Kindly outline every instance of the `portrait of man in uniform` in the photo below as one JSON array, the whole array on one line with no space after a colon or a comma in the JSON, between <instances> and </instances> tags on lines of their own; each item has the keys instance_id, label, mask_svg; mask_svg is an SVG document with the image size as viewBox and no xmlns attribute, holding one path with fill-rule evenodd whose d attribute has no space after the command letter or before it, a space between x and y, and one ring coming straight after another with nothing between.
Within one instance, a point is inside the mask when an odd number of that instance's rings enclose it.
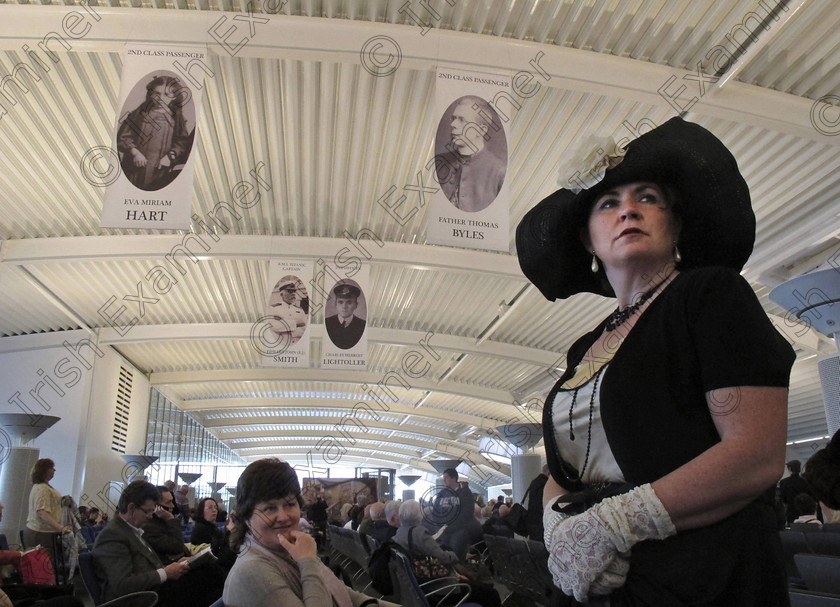
<instances>
[{"instance_id":1,"label":"portrait of man in uniform","mask_svg":"<svg viewBox=\"0 0 840 607\"><path fill-rule=\"evenodd\" d=\"M308 304L308 298L305 288L298 278L292 276L285 276L278 281L270 295L267 314L269 317L268 322L272 330L278 337L278 342L285 348L293 345L304 335L308 322L308 313L303 308L302 303Z\"/></svg>"},{"instance_id":2,"label":"portrait of man in uniform","mask_svg":"<svg viewBox=\"0 0 840 607\"><path fill-rule=\"evenodd\" d=\"M336 313L325 318L325 328L330 339L335 346L341 349L350 349L358 343L365 331L366 321L355 314L362 293L360 288L352 284L341 283L334 287L333 294Z\"/></svg>"},{"instance_id":3,"label":"portrait of man in uniform","mask_svg":"<svg viewBox=\"0 0 840 607\"><path fill-rule=\"evenodd\" d=\"M470 95L458 98L447 110L437 129L435 165L438 181L445 195L456 208L466 212L476 212L485 209L496 199L504 183L507 161L507 145L504 130L496 112L487 101L477 96Z\"/></svg>"}]
</instances>

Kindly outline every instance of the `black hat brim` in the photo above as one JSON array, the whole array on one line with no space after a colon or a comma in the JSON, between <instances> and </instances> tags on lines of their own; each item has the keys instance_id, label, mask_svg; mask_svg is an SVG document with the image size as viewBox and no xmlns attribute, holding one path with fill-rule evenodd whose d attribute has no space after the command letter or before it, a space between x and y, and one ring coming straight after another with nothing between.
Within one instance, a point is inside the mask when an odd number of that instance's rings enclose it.
<instances>
[{"instance_id":1,"label":"black hat brim","mask_svg":"<svg viewBox=\"0 0 840 607\"><path fill-rule=\"evenodd\" d=\"M516 233L517 251L522 271L549 300L563 299L577 293L590 292L613 298L614 293L602 272L595 274L590 271L592 255L584 248L581 238L592 203L599 195L616 186L639 181L648 181L668 186L675 192L681 228L678 244L682 257L680 269L709 266L725 266L741 271L751 254L755 238L755 221L748 188L731 153L717 137L699 125L674 118L630 143L623 161L607 172L600 182L577 193L564 189L554 192L529 211L520 223Z\"/></svg>"}]
</instances>

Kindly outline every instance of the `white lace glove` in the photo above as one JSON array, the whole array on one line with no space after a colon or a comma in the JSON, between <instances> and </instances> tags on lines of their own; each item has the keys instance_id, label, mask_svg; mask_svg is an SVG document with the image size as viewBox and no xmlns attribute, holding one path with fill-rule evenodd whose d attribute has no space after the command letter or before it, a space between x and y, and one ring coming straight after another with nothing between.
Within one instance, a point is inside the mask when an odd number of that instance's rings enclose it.
<instances>
[{"instance_id":1,"label":"white lace glove","mask_svg":"<svg viewBox=\"0 0 840 607\"><path fill-rule=\"evenodd\" d=\"M623 553L619 553L615 557L609 564L593 581L589 589L589 594L595 596L609 595L612 591L623 586L630 568L630 551Z\"/></svg>"},{"instance_id":2,"label":"white lace glove","mask_svg":"<svg viewBox=\"0 0 840 607\"><path fill-rule=\"evenodd\" d=\"M549 569L557 586L580 602L586 602L589 592L603 594L602 590L611 591L617 581L621 585L629 567L627 559L630 548L639 541L650 539L664 539L677 533L667 512L650 485L645 484L627 493L605 499L582 514L567 517L561 513L555 513L563 519L544 514L546 543L549 553Z\"/></svg>"},{"instance_id":3,"label":"white lace glove","mask_svg":"<svg viewBox=\"0 0 840 607\"><path fill-rule=\"evenodd\" d=\"M596 596L607 595L616 589L624 585L630 565L629 561L630 551L620 554L610 561L604 570L595 577L590 587L589 593ZM563 521L571 517L572 515L554 510L551 508L562 496L557 496L547 503L543 511L544 544L550 547L552 534L556 527Z\"/></svg>"}]
</instances>

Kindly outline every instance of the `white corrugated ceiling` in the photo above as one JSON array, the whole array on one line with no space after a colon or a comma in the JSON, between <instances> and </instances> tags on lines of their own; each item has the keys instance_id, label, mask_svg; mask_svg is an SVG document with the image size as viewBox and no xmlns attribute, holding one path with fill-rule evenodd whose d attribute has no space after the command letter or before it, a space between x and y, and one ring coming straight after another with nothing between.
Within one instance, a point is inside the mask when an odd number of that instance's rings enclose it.
<instances>
[{"instance_id":1,"label":"white corrugated ceiling","mask_svg":"<svg viewBox=\"0 0 840 607\"><path fill-rule=\"evenodd\" d=\"M39 81L23 75L24 89L8 79L33 46L76 5L75 1L0 4L0 141L1 335L9 336L88 327L150 377L154 384L246 459L274 454L298 463L356 404L373 402L364 389L398 368L405 353L430 331L439 356L426 375L347 444L347 465L384 465L427 472L429 459L469 456L485 470L481 484L508 481L509 468L494 469L478 452L478 440L509 420L527 418L517 402L543 395L572 340L608 313L613 304L590 294L551 304L526 283L515 261L513 229L525 212L554 189L560 157L589 134L630 137L633 126L661 123L677 113L657 91L672 78L695 88L699 61L708 74L743 44L745 62L729 66L730 79L720 89L686 90L677 103L700 97L687 116L717 134L733 151L751 189L758 225L756 248L745 272L768 312L785 315L766 297L770 287L824 263L840 245L840 141L836 110L824 105L840 102L840 13L832 1L670 0L442 0L425 3L373 1L92 0L89 10L101 17L70 51L57 47L58 62ZM109 142L115 125L123 43L163 41L208 45L212 75L206 81L196 154L193 211L203 218L251 168L263 161L272 189L223 232L197 264L186 260L180 283L147 310L135 332L120 339L97 312L110 296L129 293L183 236L100 228L103 189L84 180L78 167L86 150ZM425 210L400 223L375 202L392 187L414 182L433 155L435 66L455 61L472 68L514 73L540 52L551 80L510 117L511 240L508 253L471 252L426 244ZM324 315L316 314L311 368L299 371L262 369L247 329L262 313L270 257L281 254L310 259L331 256L362 228L375 232L385 246L371 245L370 354L367 372L317 369ZM789 440L800 440L826 434L815 356L833 351L834 345L822 337L815 348L800 347L791 383ZM221 15L229 19L250 8L268 21L241 53L231 58L205 32ZM391 77L374 78L361 66L360 45L373 35L387 35L401 44L402 65Z\"/></svg>"}]
</instances>

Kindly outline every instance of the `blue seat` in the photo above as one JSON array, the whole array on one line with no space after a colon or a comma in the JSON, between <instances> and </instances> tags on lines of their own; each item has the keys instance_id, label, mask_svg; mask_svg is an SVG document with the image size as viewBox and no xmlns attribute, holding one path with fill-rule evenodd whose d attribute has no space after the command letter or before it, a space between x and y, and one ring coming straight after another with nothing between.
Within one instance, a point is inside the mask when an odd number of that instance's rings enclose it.
<instances>
[{"instance_id":1,"label":"blue seat","mask_svg":"<svg viewBox=\"0 0 840 607\"><path fill-rule=\"evenodd\" d=\"M224 604L222 599L220 598L209 607L224 607Z\"/></svg>"},{"instance_id":2,"label":"blue seat","mask_svg":"<svg viewBox=\"0 0 840 607\"><path fill-rule=\"evenodd\" d=\"M8 551L9 549L9 545L5 534L0 534L0 550L3 550Z\"/></svg>"},{"instance_id":3,"label":"blue seat","mask_svg":"<svg viewBox=\"0 0 840 607\"><path fill-rule=\"evenodd\" d=\"M112 600L105 603L101 603L101 588L94 569L93 556L90 552L83 552L79 554L79 568L82 575L83 582L93 602L96 607L154 607L158 601L157 593L150 591L138 592L129 594Z\"/></svg>"},{"instance_id":4,"label":"blue seat","mask_svg":"<svg viewBox=\"0 0 840 607\"><path fill-rule=\"evenodd\" d=\"M82 535L85 540L89 550L92 550L95 541L94 528L85 526L81 528Z\"/></svg>"}]
</instances>

